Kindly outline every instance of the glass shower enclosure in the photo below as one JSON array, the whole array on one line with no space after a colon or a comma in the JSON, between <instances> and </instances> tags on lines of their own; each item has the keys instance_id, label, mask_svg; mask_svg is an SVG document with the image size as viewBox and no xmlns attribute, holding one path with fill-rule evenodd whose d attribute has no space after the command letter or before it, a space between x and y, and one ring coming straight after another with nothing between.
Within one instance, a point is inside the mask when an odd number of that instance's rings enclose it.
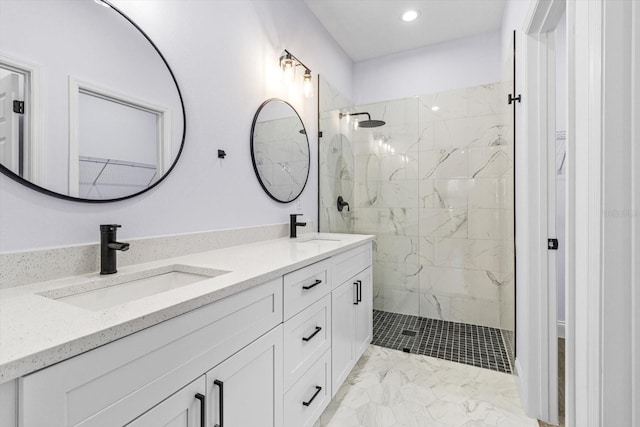
<instances>
[{"instance_id":1,"label":"glass shower enclosure","mask_svg":"<svg viewBox=\"0 0 640 427\"><path fill-rule=\"evenodd\" d=\"M512 108L506 101L513 85L509 79L491 84L363 105L354 105L321 77L319 87L319 198L319 231L325 232L371 234L376 236L374 243L374 310L495 328L507 332L506 342L514 331L515 315L514 282L513 119ZM338 196L348 205L339 210Z\"/></svg>"}]
</instances>

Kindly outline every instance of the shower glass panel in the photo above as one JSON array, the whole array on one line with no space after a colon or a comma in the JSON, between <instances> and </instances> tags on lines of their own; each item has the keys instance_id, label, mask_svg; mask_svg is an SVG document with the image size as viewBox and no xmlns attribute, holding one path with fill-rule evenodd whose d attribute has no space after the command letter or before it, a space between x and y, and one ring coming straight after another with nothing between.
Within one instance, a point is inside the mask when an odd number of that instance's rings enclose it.
<instances>
[{"instance_id":1,"label":"shower glass panel","mask_svg":"<svg viewBox=\"0 0 640 427\"><path fill-rule=\"evenodd\" d=\"M319 226L320 232L348 232L374 235L374 310L494 328L507 348L512 347L514 324L514 284L513 109L506 101L512 90L512 64L505 67L505 78L501 82L364 105L353 105L324 79L320 80L320 128L322 135L319 142L320 204ZM357 126L355 113L368 113L372 120L383 120L385 125L370 128ZM336 202L339 195L349 204L350 210L338 211Z\"/></svg>"}]
</instances>

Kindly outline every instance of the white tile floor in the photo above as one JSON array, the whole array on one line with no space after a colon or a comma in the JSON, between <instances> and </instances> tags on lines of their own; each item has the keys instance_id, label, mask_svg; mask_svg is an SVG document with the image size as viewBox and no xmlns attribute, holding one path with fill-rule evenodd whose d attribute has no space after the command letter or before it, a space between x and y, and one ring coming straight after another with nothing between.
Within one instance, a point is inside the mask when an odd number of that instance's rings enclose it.
<instances>
[{"instance_id":1,"label":"white tile floor","mask_svg":"<svg viewBox=\"0 0 640 427\"><path fill-rule=\"evenodd\" d=\"M488 426L511 427L538 427L537 421L527 417L521 407L514 379L511 375L421 355L410 354L371 345L358 363L314 427L481 427Z\"/></svg>"}]
</instances>

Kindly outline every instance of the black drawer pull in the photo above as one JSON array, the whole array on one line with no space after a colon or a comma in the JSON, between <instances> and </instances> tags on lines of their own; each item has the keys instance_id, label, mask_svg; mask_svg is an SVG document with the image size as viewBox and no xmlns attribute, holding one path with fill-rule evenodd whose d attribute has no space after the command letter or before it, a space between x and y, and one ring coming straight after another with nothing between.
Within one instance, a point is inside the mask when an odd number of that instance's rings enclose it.
<instances>
[{"instance_id":1,"label":"black drawer pull","mask_svg":"<svg viewBox=\"0 0 640 427\"><path fill-rule=\"evenodd\" d=\"M310 341L313 337L317 335L322 329L321 327L317 326L316 325L315 331L308 337L303 337L302 340L306 342Z\"/></svg>"},{"instance_id":2,"label":"black drawer pull","mask_svg":"<svg viewBox=\"0 0 640 427\"><path fill-rule=\"evenodd\" d=\"M362 282L361 280L357 280L358 286L358 292L357 299L358 303L361 302L362 302Z\"/></svg>"},{"instance_id":3,"label":"black drawer pull","mask_svg":"<svg viewBox=\"0 0 640 427\"><path fill-rule=\"evenodd\" d=\"M357 281L352 284L355 286L355 299L353 303L354 305L358 305L359 303L359 297L358 299L359 291L358 283Z\"/></svg>"},{"instance_id":4,"label":"black drawer pull","mask_svg":"<svg viewBox=\"0 0 640 427\"><path fill-rule=\"evenodd\" d=\"M223 390L224 384L222 381L218 380L214 380L214 385L218 386L219 388L219 424L215 424L214 427L223 427L224 425L223 404L224 400L223 395Z\"/></svg>"},{"instance_id":5,"label":"black drawer pull","mask_svg":"<svg viewBox=\"0 0 640 427\"><path fill-rule=\"evenodd\" d=\"M202 393L197 393L194 397L200 401L200 425L201 427L205 427L206 426L205 419L205 409L206 411L205 402L205 397Z\"/></svg>"},{"instance_id":6,"label":"black drawer pull","mask_svg":"<svg viewBox=\"0 0 640 427\"><path fill-rule=\"evenodd\" d=\"M303 286L302 289L304 290L308 290L322 283L322 280L318 279L312 284L307 286Z\"/></svg>"},{"instance_id":7,"label":"black drawer pull","mask_svg":"<svg viewBox=\"0 0 640 427\"><path fill-rule=\"evenodd\" d=\"M309 406L318 395L322 389L322 387L318 386L316 386L316 391L312 397L308 402L303 402L301 403L305 406Z\"/></svg>"}]
</instances>

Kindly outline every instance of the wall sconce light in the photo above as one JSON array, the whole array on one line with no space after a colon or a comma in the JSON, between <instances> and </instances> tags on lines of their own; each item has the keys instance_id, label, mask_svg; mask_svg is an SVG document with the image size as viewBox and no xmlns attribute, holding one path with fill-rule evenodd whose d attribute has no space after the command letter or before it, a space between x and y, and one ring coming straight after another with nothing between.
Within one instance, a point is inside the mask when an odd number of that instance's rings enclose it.
<instances>
[{"instance_id":1,"label":"wall sconce light","mask_svg":"<svg viewBox=\"0 0 640 427\"><path fill-rule=\"evenodd\" d=\"M298 65L305 69L302 82L303 93L306 99L313 96L313 82L311 70L296 57L285 49L280 57L280 66L283 70L285 81L292 84L295 80L295 69Z\"/></svg>"},{"instance_id":2,"label":"wall sconce light","mask_svg":"<svg viewBox=\"0 0 640 427\"><path fill-rule=\"evenodd\" d=\"M313 94L313 84L312 80L311 71L307 69L303 77L303 91L305 98L309 98L314 95Z\"/></svg>"}]
</instances>

